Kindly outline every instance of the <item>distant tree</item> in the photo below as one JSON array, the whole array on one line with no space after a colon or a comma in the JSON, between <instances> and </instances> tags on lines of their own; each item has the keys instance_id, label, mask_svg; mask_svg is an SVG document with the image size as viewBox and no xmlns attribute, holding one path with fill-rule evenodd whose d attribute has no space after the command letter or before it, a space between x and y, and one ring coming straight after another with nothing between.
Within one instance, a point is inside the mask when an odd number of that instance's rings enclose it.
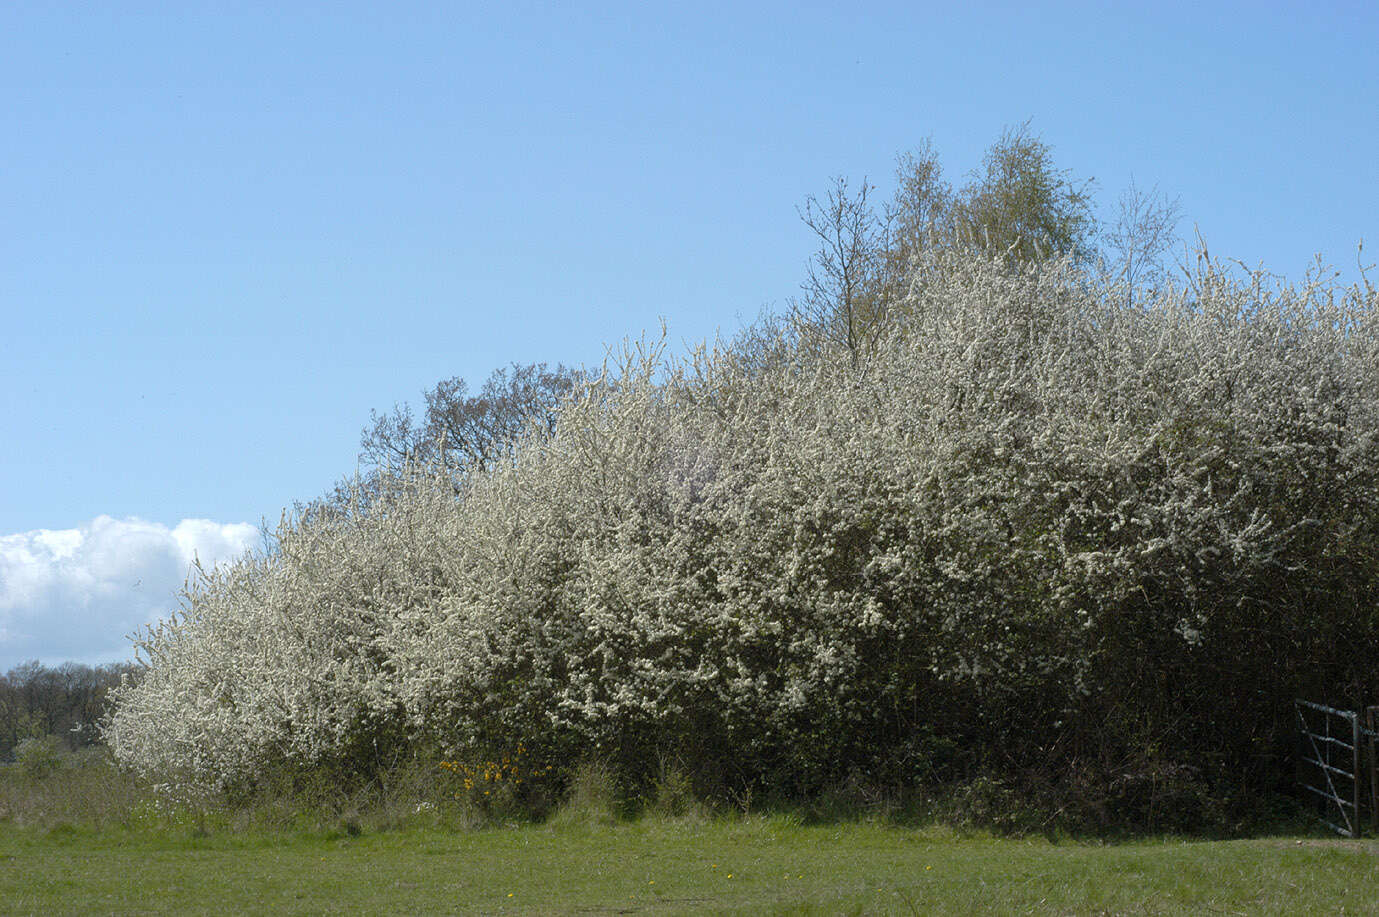
<instances>
[{"instance_id":1,"label":"distant tree","mask_svg":"<svg viewBox=\"0 0 1379 917\"><path fill-rule=\"evenodd\" d=\"M1115 218L1104 235L1104 247L1111 259L1108 267L1113 277L1126 283L1128 304L1133 305L1136 290L1162 282L1166 273L1162 258L1176 240L1176 227L1181 217L1179 201L1160 194L1157 186L1145 193L1132 182L1119 198Z\"/></svg>"},{"instance_id":2,"label":"distant tree","mask_svg":"<svg viewBox=\"0 0 1379 917\"><path fill-rule=\"evenodd\" d=\"M1009 253L1020 262L1038 261L1067 254L1084 263L1090 263L1097 224L1092 212L1091 180L1079 183L1071 180L1069 171L1055 168L1051 147L1031 131L1028 121L1014 128L1008 128L985 155L983 169L960 194L954 211L959 235L980 247L1002 254Z\"/></svg>"},{"instance_id":3,"label":"distant tree","mask_svg":"<svg viewBox=\"0 0 1379 917\"><path fill-rule=\"evenodd\" d=\"M558 364L552 369L546 364L512 364L491 373L478 393L470 396L467 382L458 376L443 380L423 393L425 409L419 418L409 404L396 405L390 413L370 412L370 424L362 429L357 472L339 479L321 496L294 504L292 516L302 521L344 520L368 512L390 489L402 483L398 475L408 466L423 467L451 476L456 488L466 475L489 468L510 449L529 422L544 430L553 431L559 402L585 380L585 372ZM275 552L274 539L266 533L265 550Z\"/></svg>"},{"instance_id":4,"label":"distant tree","mask_svg":"<svg viewBox=\"0 0 1379 917\"><path fill-rule=\"evenodd\" d=\"M799 216L819 242L802 285L803 295L791 301L791 315L855 355L873 341L893 309L902 300L913 277L912 261L922 251L933 248L986 251L1022 264L1070 254L1083 265L1091 265L1097 225L1092 213L1091 180L1079 183L1054 165L1051 147L1031 131L1029 121L1005 131L986 153L983 167L960 192L945 180L939 157L929 140L897 158L896 189L893 198L879 213L873 203L875 188L864 180L854 192L845 178L837 177L823 199L808 196Z\"/></svg>"},{"instance_id":5,"label":"distant tree","mask_svg":"<svg viewBox=\"0 0 1379 917\"><path fill-rule=\"evenodd\" d=\"M98 737L97 725L106 712L106 695L109 689L119 684L123 674L137 674L132 664L118 663L92 667L71 661L52 668L35 661L30 661L12 668L0 678L0 760L10 760L20 742L52 736L67 748L75 749L95 742Z\"/></svg>"},{"instance_id":6,"label":"distant tree","mask_svg":"<svg viewBox=\"0 0 1379 917\"><path fill-rule=\"evenodd\" d=\"M886 211L886 221L889 227L889 249L884 253L885 299L893 303L904 295L914 257L930 247L954 245L954 222L956 202L952 186L943 179L942 166L930 140L926 140L913 151L904 153L897 157L895 194Z\"/></svg>"},{"instance_id":7,"label":"distant tree","mask_svg":"<svg viewBox=\"0 0 1379 917\"><path fill-rule=\"evenodd\" d=\"M889 219L878 215L870 200L875 188L864 179L855 192L851 191L846 178L839 176L823 200L810 194L799 216L815 237L819 245L809 264L805 281L801 285L803 295L790 301L793 314L855 355L870 339L885 317L887 304L883 270L889 246Z\"/></svg>"},{"instance_id":8,"label":"distant tree","mask_svg":"<svg viewBox=\"0 0 1379 917\"><path fill-rule=\"evenodd\" d=\"M584 379L583 371L559 365L550 369L546 363L515 365L492 372L477 395L470 395L466 381L458 376L440 382L425 394L425 414L417 419L408 405L397 406L390 414L371 413L371 424L362 431L360 461L373 468L397 469L409 461L434 462L459 471L488 467L509 448L529 422L553 431L558 403Z\"/></svg>"}]
</instances>

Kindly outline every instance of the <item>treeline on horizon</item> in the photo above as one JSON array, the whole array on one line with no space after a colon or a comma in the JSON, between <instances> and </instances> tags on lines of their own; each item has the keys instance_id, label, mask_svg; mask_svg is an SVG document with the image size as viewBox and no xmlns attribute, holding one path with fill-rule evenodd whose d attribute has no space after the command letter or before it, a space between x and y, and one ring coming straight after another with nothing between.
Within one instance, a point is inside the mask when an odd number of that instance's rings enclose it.
<instances>
[{"instance_id":1,"label":"treeline on horizon","mask_svg":"<svg viewBox=\"0 0 1379 917\"><path fill-rule=\"evenodd\" d=\"M55 738L59 749L74 751L100 742L100 724L109 712L108 692L121 682L123 676L137 674L134 663L122 662L91 666L71 661L49 667L34 660L13 667L0 676L0 763L14 760L16 748L25 740Z\"/></svg>"},{"instance_id":2,"label":"treeline on horizon","mask_svg":"<svg viewBox=\"0 0 1379 917\"><path fill-rule=\"evenodd\" d=\"M1131 188L1109 226L1094 220L1090 188L1054 166L1050 148L1025 125L1005 132L964 187L954 189L928 145L900 158L893 199L840 179L799 213L818 243L799 296L728 339L676 356L652 339L628 343L599 370L518 366L496 372L476 394L455 378L425 393L425 412L375 413L361 440L363 471L283 519L269 551L199 576L176 617L139 637L140 678L116 689L103 733L118 760L153 779L232 799L308 773L362 786L404 762L522 760L532 813L570 782L581 760L605 764L631 799L673 771L704 798L810 799L840 789L869 800L948 787L986 806L1081 825L1228 825L1286 789L1292 775L1292 699L1300 694L1354 707L1372 698L1379 639L1379 298L1369 282L1345 288L1320 273L1296 285L1225 267L1199 247L1170 268L1177 204Z\"/></svg>"}]
</instances>

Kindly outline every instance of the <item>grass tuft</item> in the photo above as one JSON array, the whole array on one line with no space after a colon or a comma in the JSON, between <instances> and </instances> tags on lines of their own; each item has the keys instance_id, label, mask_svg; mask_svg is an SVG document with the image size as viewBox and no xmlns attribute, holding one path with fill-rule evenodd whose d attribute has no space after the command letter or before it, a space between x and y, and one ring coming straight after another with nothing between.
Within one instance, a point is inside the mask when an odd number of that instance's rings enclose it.
<instances>
[{"instance_id":1,"label":"grass tuft","mask_svg":"<svg viewBox=\"0 0 1379 917\"><path fill-rule=\"evenodd\" d=\"M615 825L626 814L613 771L605 764L595 761L584 761L576 768L564 799L550 819L550 824L561 827L578 826L590 827Z\"/></svg>"}]
</instances>

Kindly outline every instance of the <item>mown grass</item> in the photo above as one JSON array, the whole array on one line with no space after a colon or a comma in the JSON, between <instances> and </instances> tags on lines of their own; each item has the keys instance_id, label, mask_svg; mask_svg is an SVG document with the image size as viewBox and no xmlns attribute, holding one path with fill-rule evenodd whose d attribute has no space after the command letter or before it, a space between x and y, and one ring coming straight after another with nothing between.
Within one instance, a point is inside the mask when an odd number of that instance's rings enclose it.
<instances>
[{"instance_id":1,"label":"mown grass","mask_svg":"<svg viewBox=\"0 0 1379 917\"><path fill-rule=\"evenodd\" d=\"M952 914L963 913L1376 913L1379 841L1343 841L1299 828L1293 835L1222 841L1169 837L1112 842L1058 836L998 837L935 819L885 817L862 808L765 814L695 803L671 780L638 818L628 819L606 769L582 767L561 806L541 824L497 811L429 803L446 784L426 784L435 767L405 774L364 796L270 796L236 807L218 803L172 802L94 753L70 758L42 776L18 766L0 768L0 912L22 914L151 913L465 913Z\"/></svg>"},{"instance_id":2,"label":"mown grass","mask_svg":"<svg viewBox=\"0 0 1379 917\"><path fill-rule=\"evenodd\" d=\"M704 819L649 818L620 824L525 825L458 832L423 827L353 835L343 831L202 833L194 829L79 828L66 824L47 829L0 825L0 906L8 913L711 913L822 914L1093 913L1375 913L1379 842L1306 837L1200 842L1173 838L1109 844L963 835L943 827L909 828L863 822L809 826L793 818L750 815Z\"/></svg>"}]
</instances>

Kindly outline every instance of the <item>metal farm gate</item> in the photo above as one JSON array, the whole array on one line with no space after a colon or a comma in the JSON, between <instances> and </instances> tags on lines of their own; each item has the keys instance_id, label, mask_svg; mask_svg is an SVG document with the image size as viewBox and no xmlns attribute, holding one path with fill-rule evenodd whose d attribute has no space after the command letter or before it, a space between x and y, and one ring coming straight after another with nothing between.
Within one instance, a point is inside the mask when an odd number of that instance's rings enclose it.
<instances>
[{"instance_id":1,"label":"metal farm gate","mask_svg":"<svg viewBox=\"0 0 1379 917\"><path fill-rule=\"evenodd\" d=\"M1376 767L1376 745L1379 738L1379 706L1369 706L1363 712L1343 710L1299 699L1295 703L1300 743L1297 762L1297 779L1299 787L1316 805L1320 819L1335 831L1347 837L1359 837L1363 829L1364 814L1368 814L1372 831L1379 834L1379 771Z\"/></svg>"}]
</instances>

